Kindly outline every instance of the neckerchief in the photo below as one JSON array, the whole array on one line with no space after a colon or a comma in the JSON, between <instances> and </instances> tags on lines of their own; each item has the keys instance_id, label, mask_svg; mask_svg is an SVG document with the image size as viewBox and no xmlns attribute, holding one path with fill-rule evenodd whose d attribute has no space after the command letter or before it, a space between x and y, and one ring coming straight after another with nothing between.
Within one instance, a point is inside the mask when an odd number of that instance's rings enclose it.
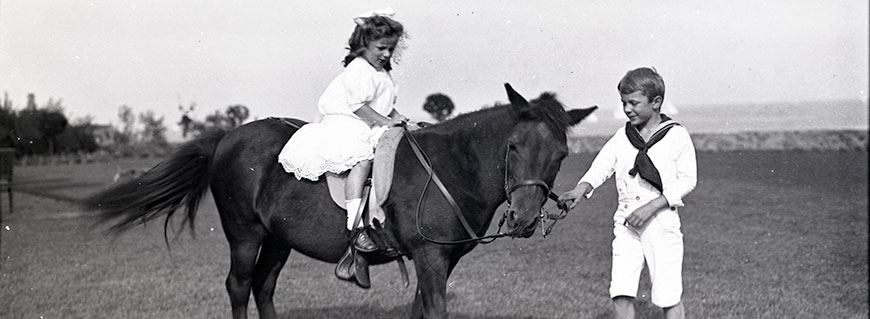
<instances>
[{"instance_id":1,"label":"neckerchief","mask_svg":"<svg viewBox=\"0 0 870 319\"><path fill-rule=\"evenodd\" d=\"M645 142L639 132L630 122L626 122L626 126L625 131L628 139L633 147L639 150L633 167L629 172L630 176L634 176L639 173L641 178L652 184L655 188L661 192L663 188L660 175L657 169L647 154L648 150L665 136L668 131L674 126L679 124L675 122L665 114L661 114L662 126L651 136L649 141Z\"/></svg>"}]
</instances>

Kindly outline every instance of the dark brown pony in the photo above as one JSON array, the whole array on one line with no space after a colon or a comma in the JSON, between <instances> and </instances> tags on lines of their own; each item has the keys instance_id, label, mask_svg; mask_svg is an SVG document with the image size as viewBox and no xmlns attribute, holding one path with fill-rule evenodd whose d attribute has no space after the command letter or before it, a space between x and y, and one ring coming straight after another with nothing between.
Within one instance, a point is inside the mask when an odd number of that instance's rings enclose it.
<instances>
[{"instance_id":1,"label":"dark brown pony","mask_svg":"<svg viewBox=\"0 0 870 319\"><path fill-rule=\"evenodd\" d=\"M337 262L348 246L345 227L345 211L332 202L325 179L315 182L297 179L283 170L276 157L296 128L282 120L270 118L249 123L228 132L209 135L185 144L169 158L138 178L96 194L85 201L85 208L101 211L103 221L118 220L111 229L117 233L160 216L166 216L166 224L177 208L187 207L182 221L193 224L198 202L210 186L231 251L231 267L226 283L234 318L245 318L251 291L262 318L276 318L273 295L277 278L291 251L295 250L309 257L332 263ZM449 191L476 236L483 236L493 219L496 208L506 201L511 204L505 215L506 233L514 237L530 237L536 229L540 213L564 158L567 154L566 129L590 114L595 108L566 111L552 93L545 93L530 103L506 84L510 104L491 107L412 132L413 137L430 160L434 171ZM392 187L384 209L386 218L383 224L385 236L400 251L413 260L418 280L413 308L413 318L443 318L447 316L446 283L457 262L477 245L475 241L449 245L436 243L423 237L440 241L460 241L470 238L443 194L435 190L422 195L431 182L430 176L415 156L407 138L403 138L397 149ZM376 264L390 261L377 259Z\"/></svg>"}]
</instances>

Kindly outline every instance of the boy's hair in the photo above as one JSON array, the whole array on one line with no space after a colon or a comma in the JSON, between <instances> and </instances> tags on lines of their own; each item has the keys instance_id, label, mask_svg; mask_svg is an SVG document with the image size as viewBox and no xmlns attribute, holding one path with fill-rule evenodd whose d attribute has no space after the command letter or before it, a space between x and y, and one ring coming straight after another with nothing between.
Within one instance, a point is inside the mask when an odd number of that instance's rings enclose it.
<instances>
[{"instance_id":1,"label":"boy's hair","mask_svg":"<svg viewBox=\"0 0 870 319\"><path fill-rule=\"evenodd\" d=\"M618 91L622 94L630 94L636 91L641 91L643 95L647 97L650 102L657 96L661 96L662 100L665 98L665 85L663 79L654 68L643 67L628 71L620 81L617 86Z\"/></svg>"},{"instance_id":2,"label":"boy's hair","mask_svg":"<svg viewBox=\"0 0 870 319\"><path fill-rule=\"evenodd\" d=\"M348 41L348 48L349 52L343 60L343 64L345 67L357 57L361 56L369 43L378 39L395 36L399 37L401 43L405 35L402 24L388 17L377 15L359 19L363 22L357 25ZM384 65L384 69L388 71L392 69L391 61L387 61L386 65ZM396 59L392 57L390 60Z\"/></svg>"}]
</instances>

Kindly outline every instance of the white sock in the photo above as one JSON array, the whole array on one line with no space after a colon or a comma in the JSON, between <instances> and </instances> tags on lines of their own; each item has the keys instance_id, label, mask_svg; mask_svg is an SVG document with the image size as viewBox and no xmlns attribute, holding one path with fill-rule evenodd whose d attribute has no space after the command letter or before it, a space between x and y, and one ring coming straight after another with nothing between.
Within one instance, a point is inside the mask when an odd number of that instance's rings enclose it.
<instances>
[{"instance_id":1,"label":"white sock","mask_svg":"<svg viewBox=\"0 0 870 319\"><path fill-rule=\"evenodd\" d=\"M346 226L348 230L352 230L356 228L353 223L356 218L357 211L358 211L361 204L361 198L354 198L356 199L345 200L345 204L347 211L347 219ZM360 226L362 225L362 221L360 218Z\"/></svg>"}]
</instances>

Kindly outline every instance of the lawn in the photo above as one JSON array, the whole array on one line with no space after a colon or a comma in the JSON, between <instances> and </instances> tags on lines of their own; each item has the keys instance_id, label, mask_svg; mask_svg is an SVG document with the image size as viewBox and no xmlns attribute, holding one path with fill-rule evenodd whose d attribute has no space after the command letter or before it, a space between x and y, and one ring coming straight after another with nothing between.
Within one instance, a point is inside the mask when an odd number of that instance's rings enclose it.
<instances>
[{"instance_id":1,"label":"lawn","mask_svg":"<svg viewBox=\"0 0 870 319\"><path fill-rule=\"evenodd\" d=\"M686 246L684 269L684 302L691 318L868 318L868 155L866 151L833 152L827 151L699 152L699 185L685 200L688 206L680 211ZM4 206L0 268L0 318L229 318L229 303L223 283L229 265L227 245L211 198L204 200L197 222L195 239L186 232L170 238L170 251L163 243L162 223L149 224L117 237L104 237L101 227L94 228L89 217L69 202L110 184L118 167L125 169L154 165L154 160L50 167L17 167L16 179L22 183L22 192L17 192L14 215ZM449 281L449 309L453 318L610 318L608 294L612 214L615 206L615 192L612 180L556 227L548 238L504 239L477 248L462 260ZM372 268L373 289L363 290L334 278L331 265L293 253L278 282L276 306L281 318L407 318L416 283L412 273L412 288L403 288L394 263ZM590 154L573 155L564 163L555 188L558 192L570 188L592 159ZM637 304L642 317L658 315L649 298L649 285L643 282ZM253 302L248 312L256 319Z\"/></svg>"}]
</instances>

